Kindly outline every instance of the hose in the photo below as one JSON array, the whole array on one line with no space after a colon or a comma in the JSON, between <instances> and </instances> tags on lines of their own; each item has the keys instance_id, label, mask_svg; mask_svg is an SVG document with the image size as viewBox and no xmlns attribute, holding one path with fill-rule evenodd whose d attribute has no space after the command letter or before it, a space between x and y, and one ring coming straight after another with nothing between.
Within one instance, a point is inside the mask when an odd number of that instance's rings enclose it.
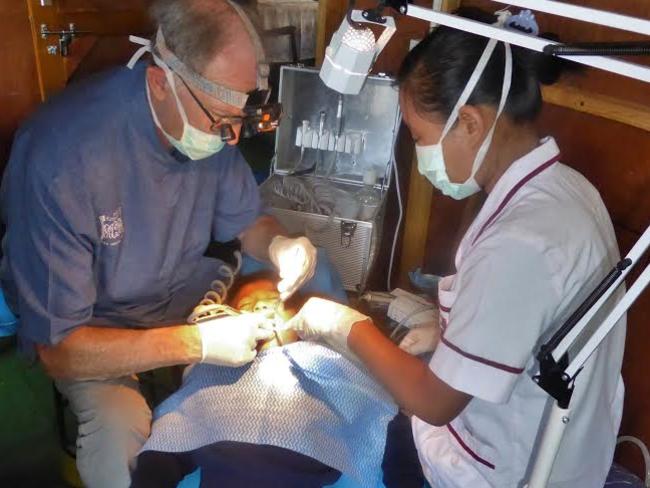
<instances>
[{"instance_id":1,"label":"hose","mask_svg":"<svg viewBox=\"0 0 650 488\"><path fill-rule=\"evenodd\" d=\"M623 42L617 43L593 43L548 45L544 47L543 52L548 55L565 56L579 55L582 56L635 56L650 55L650 43L646 42Z\"/></svg>"},{"instance_id":2,"label":"hose","mask_svg":"<svg viewBox=\"0 0 650 488\"><path fill-rule=\"evenodd\" d=\"M322 191L322 188L318 189L315 187L311 189L300 179L296 177L287 176L272 180L269 189L272 193L288 201L294 206L296 210L319 214L328 215L333 212L333 197Z\"/></svg>"},{"instance_id":3,"label":"hose","mask_svg":"<svg viewBox=\"0 0 650 488\"><path fill-rule=\"evenodd\" d=\"M631 436L622 436L617 439L617 445L626 442L630 442L636 445L641 451L644 460L645 470L645 475L644 484L646 488L650 488L650 454L647 447L645 445L641 440L635 437Z\"/></svg>"},{"instance_id":4,"label":"hose","mask_svg":"<svg viewBox=\"0 0 650 488\"><path fill-rule=\"evenodd\" d=\"M203 298L188 317L187 322L190 324L196 324L208 320L228 316L240 315L241 313L235 309L225 304L229 291L233 284L235 279L241 268L242 260L242 256L239 251L235 251L236 265L234 269L225 264L221 265L218 270L221 275L225 277L226 281L218 279L212 281L209 290L205 293Z\"/></svg>"},{"instance_id":5,"label":"hose","mask_svg":"<svg viewBox=\"0 0 650 488\"><path fill-rule=\"evenodd\" d=\"M395 327L392 332L389 336L389 339L394 339L399 331L403 328L409 330L412 328L407 325L408 320L417 315L421 313L435 308L435 305L424 305L423 307L416 309L404 317L400 321Z\"/></svg>"}]
</instances>

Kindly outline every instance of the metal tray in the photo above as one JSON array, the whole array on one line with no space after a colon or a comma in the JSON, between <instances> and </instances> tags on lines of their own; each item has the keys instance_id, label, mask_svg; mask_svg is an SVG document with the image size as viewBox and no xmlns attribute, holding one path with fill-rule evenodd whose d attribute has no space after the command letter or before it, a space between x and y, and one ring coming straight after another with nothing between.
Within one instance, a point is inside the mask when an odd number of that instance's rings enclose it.
<instances>
[{"instance_id":1,"label":"metal tray","mask_svg":"<svg viewBox=\"0 0 650 488\"><path fill-rule=\"evenodd\" d=\"M365 171L372 168L378 176L376 187L386 189L390 183L394 145L400 118L397 90L391 78L384 76L369 76L359 95L342 95L326 87L319 78L317 69L295 66L283 66L280 75L279 99L283 106L283 116L276 134L276 153L272 171L279 174L287 174L296 169L312 167L318 160L315 176L323 176L335 161L336 166L330 176L331 180L361 185ZM361 140L362 150L357 154L306 147L303 152L297 141L297 135L304 119L308 120L313 133L318 133L321 112L325 112L324 130L330 134L330 147L337 131L337 111L340 97L342 102L341 134Z\"/></svg>"}]
</instances>

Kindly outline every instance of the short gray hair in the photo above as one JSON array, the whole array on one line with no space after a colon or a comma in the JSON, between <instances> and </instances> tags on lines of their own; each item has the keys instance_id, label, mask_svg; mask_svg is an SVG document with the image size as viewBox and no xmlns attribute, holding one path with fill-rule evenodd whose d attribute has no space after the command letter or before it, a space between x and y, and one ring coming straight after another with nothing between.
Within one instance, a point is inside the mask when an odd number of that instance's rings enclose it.
<instances>
[{"instance_id":1,"label":"short gray hair","mask_svg":"<svg viewBox=\"0 0 650 488\"><path fill-rule=\"evenodd\" d=\"M156 0L150 8L150 16L162 31L168 48L188 67L201 75L203 66L214 58L221 50L232 42L233 33L243 27L241 20L235 10L224 0ZM255 6L256 2L247 0L234 2L244 9L251 21L256 25Z\"/></svg>"}]
</instances>

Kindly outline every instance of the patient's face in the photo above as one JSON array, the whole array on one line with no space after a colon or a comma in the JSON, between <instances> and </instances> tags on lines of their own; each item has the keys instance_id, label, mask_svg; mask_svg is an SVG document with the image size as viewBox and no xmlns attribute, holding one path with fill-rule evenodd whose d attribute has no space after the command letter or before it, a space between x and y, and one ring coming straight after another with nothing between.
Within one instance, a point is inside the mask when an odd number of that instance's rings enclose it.
<instances>
[{"instance_id":1,"label":"patient's face","mask_svg":"<svg viewBox=\"0 0 650 488\"><path fill-rule=\"evenodd\" d=\"M241 286L237 293L229 300L232 307L241 311L261 313L265 315L271 320L281 323L286 322L296 314L297 310L284 304L280 301L279 294L272 280L265 278L258 278ZM296 333L292 330L284 330L278 332L279 342L277 337L261 343L258 349L263 350L268 348L275 347L298 341L299 339Z\"/></svg>"}]
</instances>

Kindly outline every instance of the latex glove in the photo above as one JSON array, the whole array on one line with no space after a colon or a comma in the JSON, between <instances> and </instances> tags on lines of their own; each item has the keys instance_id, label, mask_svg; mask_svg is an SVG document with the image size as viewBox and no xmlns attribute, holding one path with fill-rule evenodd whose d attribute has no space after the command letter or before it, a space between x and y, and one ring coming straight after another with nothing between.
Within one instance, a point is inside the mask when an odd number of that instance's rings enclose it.
<instances>
[{"instance_id":1,"label":"latex glove","mask_svg":"<svg viewBox=\"0 0 650 488\"><path fill-rule=\"evenodd\" d=\"M232 316L213 319L202 322L197 325L202 343L202 363L235 367L242 366L252 361L256 355L257 341L268 339L273 336L273 332L259 327L264 323L265 319L262 315L250 313L236 316Z\"/></svg>"},{"instance_id":2,"label":"latex glove","mask_svg":"<svg viewBox=\"0 0 650 488\"><path fill-rule=\"evenodd\" d=\"M287 328L293 328L303 340L322 341L338 352L347 356L352 355L347 346L347 339L354 324L370 318L347 306L331 301L315 297L308 300L296 316L286 324Z\"/></svg>"},{"instance_id":3,"label":"latex glove","mask_svg":"<svg viewBox=\"0 0 650 488\"><path fill-rule=\"evenodd\" d=\"M410 330L403 338L399 345L401 349L412 355L418 355L434 351L439 341L440 335L440 325L436 322L432 322Z\"/></svg>"},{"instance_id":4,"label":"latex glove","mask_svg":"<svg viewBox=\"0 0 650 488\"><path fill-rule=\"evenodd\" d=\"M281 280L278 284L278 289L282 302L287 299L314 275L317 258L317 251L308 238L304 237L294 238L290 238L282 236L275 236L269 247L269 256L271 261L276 267L279 273Z\"/></svg>"}]
</instances>

